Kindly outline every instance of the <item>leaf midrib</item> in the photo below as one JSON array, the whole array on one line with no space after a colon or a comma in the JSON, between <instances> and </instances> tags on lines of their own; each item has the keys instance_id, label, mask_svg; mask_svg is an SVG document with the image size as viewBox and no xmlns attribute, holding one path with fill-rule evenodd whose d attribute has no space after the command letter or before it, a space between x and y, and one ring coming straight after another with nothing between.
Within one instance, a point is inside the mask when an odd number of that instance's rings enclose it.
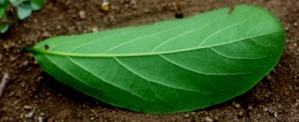
<instances>
[{"instance_id":1,"label":"leaf midrib","mask_svg":"<svg viewBox=\"0 0 299 122\"><path fill-rule=\"evenodd\" d=\"M152 56L159 55L172 54L184 52L197 50L211 48L221 46L238 42L243 41L247 39L249 39L263 36L281 31L285 31L283 30L277 30L259 35L247 37L239 39L225 43L216 44L214 45L197 47L181 49L172 51L151 52L147 53L139 53L121 54L91 54L73 53L66 53L62 52L48 51L38 48L27 48L23 49L26 50L30 52L45 54L50 55L62 56L77 57L82 57L99 58L120 57L129 57L148 56Z\"/></svg>"}]
</instances>

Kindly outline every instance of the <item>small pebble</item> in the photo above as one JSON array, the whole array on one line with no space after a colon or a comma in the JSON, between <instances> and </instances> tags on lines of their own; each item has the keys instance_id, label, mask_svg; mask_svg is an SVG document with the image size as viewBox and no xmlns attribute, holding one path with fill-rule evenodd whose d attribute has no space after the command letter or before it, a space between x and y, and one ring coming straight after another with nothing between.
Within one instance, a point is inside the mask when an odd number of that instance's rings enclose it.
<instances>
[{"instance_id":1,"label":"small pebble","mask_svg":"<svg viewBox=\"0 0 299 122\"><path fill-rule=\"evenodd\" d=\"M233 101L232 104L235 108L240 108L242 106L240 104L235 101Z\"/></svg>"},{"instance_id":2,"label":"small pebble","mask_svg":"<svg viewBox=\"0 0 299 122\"><path fill-rule=\"evenodd\" d=\"M33 63L33 64L37 65L38 63L35 59Z\"/></svg>"},{"instance_id":3,"label":"small pebble","mask_svg":"<svg viewBox=\"0 0 299 122\"><path fill-rule=\"evenodd\" d=\"M269 110L268 108L264 108L263 111L265 111L265 112Z\"/></svg>"},{"instance_id":4,"label":"small pebble","mask_svg":"<svg viewBox=\"0 0 299 122\"><path fill-rule=\"evenodd\" d=\"M6 50L10 48L9 44L5 43L2 44L3 46L2 45L3 49L7 49Z\"/></svg>"},{"instance_id":5,"label":"small pebble","mask_svg":"<svg viewBox=\"0 0 299 122\"><path fill-rule=\"evenodd\" d=\"M248 110L253 110L253 107L252 106L248 106Z\"/></svg>"},{"instance_id":6,"label":"small pebble","mask_svg":"<svg viewBox=\"0 0 299 122\"><path fill-rule=\"evenodd\" d=\"M205 120L207 122L213 122L214 120L209 117L206 117Z\"/></svg>"},{"instance_id":7,"label":"small pebble","mask_svg":"<svg viewBox=\"0 0 299 122\"><path fill-rule=\"evenodd\" d=\"M137 1L135 0L131 0L131 2L130 3L133 9L137 9Z\"/></svg>"},{"instance_id":8,"label":"small pebble","mask_svg":"<svg viewBox=\"0 0 299 122\"><path fill-rule=\"evenodd\" d=\"M299 106L299 99L297 99L295 105L295 106Z\"/></svg>"},{"instance_id":9,"label":"small pebble","mask_svg":"<svg viewBox=\"0 0 299 122\"><path fill-rule=\"evenodd\" d=\"M128 4L126 4L124 5L126 9L129 9L130 5Z\"/></svg>"},{"instance_id":10,"label":"small pebble","mask_svg":"<svg viewBox=\"0 0 299 122\"><path fill-rule=\"evenodd\" d=\"M25 118L31 119L31 117L32 119L34 115L34 111L30 111L29 113L25 114Z\"/></svg>"},{"instance_id":11,"label":"small pebble","mask_svg":"<svg viewBox=\"0 0 299 122\"><path fill-rule=\"evenodd\" d=\"M45 117L45 113L43 112L42 111L39 115L42 117Z\"/></svg>"},{"instance_id":12,"label":"small pebble","mask_svg":"<svg viewBox=\"0 0 299 122\"><path fill-rule=\"evenodd\" d=\"M38 22L38 19L33 19L33 22L36 23Z\"/></svg>"},{"instance_id":13,"label":"small pebble","mask_svg":"<svg viewBox=\"0 0 299 122\"><path fill-rule=\"evenodd\" d=\"M50 96L51 94L52 93L48 92L47 91L46 96Z\"/></svg>"},{"instance_id":14,"label":"small pebble","mask_svg":"<svg viewBox=\"0 0 299 122\"><path fill-rule=\"evenodd\" d=\"M26 105L24 105L23 108L27 110L31 110L32 108L32 106Z\"/></svg>"},{"instance_id":15,"label":"small pebble","mask_svg":"<svg viewBox=\"0 0 299 122\"><path fill-rule=\"evenodd\" d=\"M25 81L23 81L20 84L21 87L24 88L26 86ZM33 108L31 106L26 106L25 104L24 109L30 109ZM26 107L25 106L26 106ZM31 107L31 108L30 107Z\"/></svg>"},{"instance_id":16,"label":"small pebble","mask_svg":"<svg viewBox=\"0 0 299 122\"><path fill-rule=\"evenodd\" d=\"M96 110L92 109L91 108L90 112L95 115L97 114Z\"/></svg>"},{"instance_id":17,"label":"small pebble","mask_svg":"<svg viewBox=\"0 0 299 122\"><path fill-rule=\"evenodd\" d=\"M296 21L294 24L294 27L297 27L298 25L298 23Z\"/></svg>"},{"instance_id":18,"label":"small pebble","mask_svg":"<svg viewBox=\"0 0 299 122\"><path fill-rule=\"evenodd\" d=\"M184 117L187 118L191 115L188 114L185 114Z\"/></svg>"},{"instance_id":19,"label":"small pebble","mask_svg":"<svg viewBox=\"0 0 299 122\"><path fill-rule=\"evenodd\" d=\"M10 92L8 96L11 97L16 94L14 93L16 92L11 92L11 94Z\"/></svg>"},{"instance_id":20,"label":"small pebble","mask_svg":"<svg viewBox=\"0 0 299 122\"><path fill-rule=\"evenodd\" d=\"M193 115L197 114L195 112L191 112L192 116Z\"/></svg>"},{"instance_id":21,"label":"small pebble","mask_svg":"<svg viewBox=\"0 0 299 122\"><path fill-rule=\"evenodd\" d=\"M28 62L27 60L22 63L23 66L27 66L29 62L29 60Z\"/></svg>"},{"instance_id":22,"label":"small pebble","mask_svg":"<svg viewBox=\"0 0 299 122\"><path fill-rule=\"evenodd\" d=\"M19 110L20 108L21 107L17 106L16 105L15 110Z\"/></svg>"},{"instance_id":23,"label":"small pebble","mask_svg":"<svg viewBox=\"0 0 299 122\"><path fill-rule=\"evenodd\" d=\"M90 117L91 122L92 121L96 119L94 117Z\"/></svg>"},{"instance_id":24,"label":"small pebble","mask_svg":"<svg viewBox=\"0 0 299 122\"><path fill-rule=\"evenodd\" d=\"M97 32L98 30L98 28L97 27L93 27L91 30L93 31L91 32Z\"/></svg>"},{"instance_id":25,"label":"small pebble","mask_svg":"<svg viewBox=\"0 0 299 122\"><path fill-rule=\"evenodd\" d=\"M84 109L88 108L86 104L83 104L82 107Z\"/></svg>"},{"instance_id":26,"label":"small pebble","mask_svg":"<svg viewBox=\"0 0 299 122\"><path fill-rule=\"evenodd\" d=\"M289 26L286 26L285 29L288 33L289 30Z\"/></svg>"},{"instance_id":27,"label":"small pebble","mask_svg":"<svg viewBox=\"0 0 299 122\"><path fill-rule=\"evenodd\" d=\"M273 113L274 117L278 117L278 112L275 112Z\"/></svg>"},{"instance_id":28,"label":"small pebble","mask_svg":"<svg viewBox=\"0 0 299 122\"><path fill-rule=\"evenodd\" d=\"M56 26L56 29L61 29L61 27L63 26L60 25Z\"/></svg>"},{"instance_id":29,"label":"small pebble","mask_svg":"<svg viewBox=\"0 0 299 122\"><path fill-rule=\"evenodd\" d=\"M285 97L286 96L290 95L290 92L286 91L287 92L284 92Z\"/></svg>"},{"instance_id":30,"label":"small pebble","mask_svg":"<svg viewBox=\"0 0 299 122\"><path fill-rule=\"evenodd\" d=\"M241 107L241 105L237 103L233 106L235 106L236 109L237 107L237 109Z\"/></svg>"},{"instance_id":31,"label":"small pebble","mask_svg":"<svg viewBox=\"0 0 299 122\"><path fill-rule=\"evenodd\" d=\"M9 57L10 61L14 61L18 58L17 57L11 56Z\"/></svg>"},{"instance_id":32,"label":"small pebble","mask_svg":"<svg viewBox=\"0 0 299 122\"><path fill-rule=\"evenodd\" d=\"M54 117L50 117L52 118L48 118L47 121L48 122L55 122L55 121Z\"/></svg>"},{"instance_id":33,"label":"small pebble","mask_svg":"<svg viewBox=\"0 0 299 122\"><path fill-rule=\"evenodd\" d=\"M24 114L22 114L18 117L22 119L24 118Z\"/></svg>"},{"instance_id":34,"label":"small pebble","mask_svg":"<svg viewBox=\"0 0 299 122\"><path fill-rule=\"evenodd\" d=\"M243 117L244 115L244 113L242 111L238 113L239 118L240 117Z\"/></svg>"},{"instance_id":35,"label":"small pebble","mask_svg":"<svg viewBox=\"0 0 299 122\"><path fill-rule=\"evenodd\" d=\"M81 19L85 19L86 18L86 14L85 11L80 10L79 13L79 15Z\"/></svg>"},{"instance_id":36,"label":"small pebble","mask_svg":"<svg viewBox=\"0 0 299 122\"><path fill-rule=\"evenodd\" d=\"M135 0L131 0L130 3L131 4L133 5L137 3L137 1Z\"/></svg>"},{"instance_id":37,"label":"small pebble","mask_svg":"<svg viewBox=\"0 0 299 122\"><path fill-rule=\"evenodd\" d=\"M39 75L36 79L37 82L39 82L45 77L40 76Z\"/></svg>"},{"instance_id":38,"label":"small pebble","mask_svg":"<svg viewBox=\"0 0 299 122\"><path fill-rule=\"evenodd\" d=\"M48 31L44 31L42 34L43 37L50 37L51 35Z\"/></svg>"},{"instance_id":39,"label":"small pebble","mask_svg":"<svg viewBox=\"0 0 299 122\"><path fill-rule=\"evenodd\" d=\"M43 117L39 116L38 118L38 122L43 122L44 118L43 120Z\"/></svg>"}]
</instances>

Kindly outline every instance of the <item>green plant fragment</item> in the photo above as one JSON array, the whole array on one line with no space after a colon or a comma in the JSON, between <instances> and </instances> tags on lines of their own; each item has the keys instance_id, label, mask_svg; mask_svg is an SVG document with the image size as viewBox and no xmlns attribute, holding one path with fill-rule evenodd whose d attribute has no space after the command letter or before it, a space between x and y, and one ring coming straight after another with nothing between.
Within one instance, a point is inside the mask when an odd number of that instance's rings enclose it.
<instances>
[{"instance_id":1,"label":"green plant fragment","mask_svg":"<svg viewBox=\"0 0 299 122\"><path fill-rule=\"evenodd\" d=\"M0 7L0 19L4 18L5 13L6 9L2 7Z\"/></svg>"},{"instance_id":2,"label":"green plant fragment","mask_svg":"<svg viewBox=\"0 0 299 122\"><path fill-rule=\"evenodd\" d=\"M32 11L30 4L30 2L24 2L18 5L17 6L17 13L18 17L20 20L24 20L25 19L31 15Z\"/></svg>"},{"instance_id":3,"label":"green plant fragment","mask_svg":"<svg viewBox=\"0 0 299 122\"><path fill-rule=\"evenodd\" d=\"M7 0L0 0L0 4L3 5L6 1Z\"/></svg>"},{"instance_id":4,"label":"green plant fragment","mask_svg":"<svg viewBox=\"0 0 299 122\"><path fill-rule=\"evenodd\" d=\"M31 0L30 4L32 9L32 10L36 11L34 10L39 10L44 7L45 3L45 0Z\"/></svg>"},{"instance_id":5,"label":"green plant fragment","mask_svg":"<svg viewBox=\"0 0 299 122\"><path fill-rule=\"evenodd\" d=\"M39 43L33 48L25 48L24 50L34 53L35 58L41 67L51 75L63 83L68 85L88 95L115 106L125 108L136 111L150 113L169 113L191 111L204 108L221 103L246 92L256 84L276 66L282 54L285 43L285 30L280 21L268 11L259 7L247 5L237 5L231 13L229 8L224 8L180 20L175 20L160 22L154 24L110 30L95 33L72 36L62 36L48 39Z\"/></svg>"},{"instance_id":6,"label":"green plant fragment","mask_svg":"<svg viewBox=\"0 0 299 122\"><path fill-rule=\"evenodd\" d=\"M0 0L0 19L4 18L6 10L7 10L8 6L8 2L5 0Z\"/></svg>"},{"instance_id":7,"label":"green plant fragment","mask_svg":"<svg viewBox=\"0 0 299 122\"><path fill-rule=\"evenodd\" d=\"M24 1L22 0L10 0L8 1L12 4L15 4L20 1Z\"/></svg>"},{"instance_id":8,"label":"green plant fragment","mask_svg":"<svg viewBox=\"0 0 299 122\"><path fill-rule=\"evenodd\" d=\"M5 33L9 28L9 24L2 24L4 25L0 25L0 33Z\"/></svg>"}]
</instances>

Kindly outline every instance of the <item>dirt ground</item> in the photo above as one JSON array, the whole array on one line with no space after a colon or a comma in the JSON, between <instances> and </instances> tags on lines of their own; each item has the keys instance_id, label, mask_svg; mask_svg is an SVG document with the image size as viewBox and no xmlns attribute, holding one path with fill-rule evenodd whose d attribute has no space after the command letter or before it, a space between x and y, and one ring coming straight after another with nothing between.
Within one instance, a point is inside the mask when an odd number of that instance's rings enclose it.
<instances>
[{"instance_id":1,"label":"dirt ground","mask_svg":"<svg viewBox=\"0 0 299 122\"><path fill-rule=\"evenodd\" d=\"M244 94L227 102L211 107L207 109L184 113L161 115L154 115L134 112L124 109L114 107L80 93L54 79L42 70L34 60L31 54L20 53L20 47L31 46L46 38L62 35L67 35L92 32L122 27L145 24L165 20L175 19L174 12L162 9L161 5L166 0L110 0L111 6L111 11L107 16L100 11L101 0L48 0L44 9L34 13L27 19L23 21L16 21L7 33L0 35L1 52L0 53L0 79L6 71L9 75L9 81L0 100L0 122L9 121L69 122L82 121L143 121L205 121L209 122L216 121L258 121L262 122L271 121L288 121L292 122L299 121L299 48L297 47L299 43L299 1L295 0L181 0L181 10L185 17L201 13L218 8L232 6L243 3L257 5L264 7L273 12L284 24L287 32L286 47L280 62L271 73L252 89Z\"/></svg>"}]
</instances>

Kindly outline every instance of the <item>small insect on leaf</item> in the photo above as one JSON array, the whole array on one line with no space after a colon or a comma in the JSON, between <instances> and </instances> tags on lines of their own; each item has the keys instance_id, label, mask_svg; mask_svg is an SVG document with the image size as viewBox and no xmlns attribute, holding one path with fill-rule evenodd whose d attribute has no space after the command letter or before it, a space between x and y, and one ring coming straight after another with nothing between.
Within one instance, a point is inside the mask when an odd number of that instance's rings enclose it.
<instances>
[{"instance_id":1,"label":"small insect on leaf","mask_svg":"<svg viewBox=\"0 0 299 122\"><path fill-rule=\"evenodd\" d=\"M247 5L237 5L232 12L230 8L224 8L182 19L160 22L153 24L134 27L129 27L73 36L63 36L50 38L37 44L32 48L25 48L24 50L34 53L35 58L42 68L58 80L88 95L115 106L129 109L135 111L150 113L170 113L192 111L204 108L221 103L242 94L250 89L276 66L282 54L285 43L285 31L283 26L279 20L268 11L260 7Z\"/></svg>"}]
</instances>

